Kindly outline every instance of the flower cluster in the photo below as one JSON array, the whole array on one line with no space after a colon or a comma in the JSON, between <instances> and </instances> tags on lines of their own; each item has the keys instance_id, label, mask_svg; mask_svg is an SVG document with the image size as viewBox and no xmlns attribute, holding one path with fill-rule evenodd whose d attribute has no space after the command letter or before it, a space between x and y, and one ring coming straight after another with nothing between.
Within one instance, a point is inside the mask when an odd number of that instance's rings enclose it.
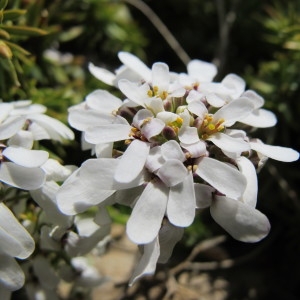
<instances>
[{"instance_id":1,"label":"flower cluster","mask_svg":"<svg viewBox=\"0 0 300 300\"><path fill-rule=\"evenodd\" d=\"M85 101L69 109L69 122L72 127L82 132L82 149L90 149L96 157L87 160L66 180L57 192L57 202L61 211L68 215L75 215L85 211L92 206L103 207L116 203L130 206L132 210L126 229L129 238L142 249L142 257L131 278L131 283L145 274L154 273L157 262L166 262L170 256L175 245L182 237L184 228L192 224L197 210L209 207L213 219L227 231L235 239L246 242L256 242L264 238L270 230L270 225L266 216L256 209L258 183L256 170L262 167L267 158L288 162L296 161L299 157L299 153L289 148L268 145L248 135L247 129L272 127L276 124L276 118L273 113L262 108L264 104L263 98L254 91L245 89L245 80L234 74L229 74L220 82L212 81L217 72L216 65L198 60L191 61L187 67L187 73L173 73L165 63L154 63L151 69L131 53L120 52L119 57L123 65L114 73L90 63L89 68L92 74L105 83L116 87L125 95L125 99L120 99L105 90L97 90L87 95Z\"/></svg>"}]
</instances>

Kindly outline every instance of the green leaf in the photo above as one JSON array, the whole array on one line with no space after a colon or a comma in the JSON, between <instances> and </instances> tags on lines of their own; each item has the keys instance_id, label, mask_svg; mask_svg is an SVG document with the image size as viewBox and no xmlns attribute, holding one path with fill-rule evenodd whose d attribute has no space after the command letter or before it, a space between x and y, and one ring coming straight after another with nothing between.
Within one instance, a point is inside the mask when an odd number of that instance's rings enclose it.
<instances>
[{"instance_id":1,"label":"green leaf","mask_svg":"<svg viewBox=\"0 0 300 300\"><path fill-rule=\"evenodd\" d=\"M7 5L8 4L8 0L0 0L0 10L3 10Z\"/></svg>"},{"instance_id":2,"label":"green leaf","mask_svg":"<svg viewBox=\"0 0 300 300\"><path fill-rule=\"evenodd\" d=\"M3 11L3 17L4 21L12 21L16 19L25 14L26 14L26 10L18 9L10 9L12 10L7 10Z\"/></svg>"},{"instance_id":3,"label":"green leaf","mask_svg":"<svg viewBox=\"0 0 300 300\"><path fill-rule=\"evenodd\" d=\"M6 31L11 34L17 35L36 36L43 35L47 34L47 32L41 29L33 27L25 26L17 26L11 25L13 26L7 25L5 25L1 24L0 27Z\"/></svg>"},{"instance_id":4,"label":"green leaf","mask_svg":"<svg viewBox=\"0 0 300 300\"><path fill-rule=\"evenodd\" d=\"M16 44L11 42L6 41L5 43L14 51L16 51L22 53L24 55L30 55L30 52L29 52L23 48Z\"/></svg>"},{"instance_id":5,"label":"green leaf","mask_svg":"<svg viewBox=\"0 0 300 300\"><path fill-rule=\"evenodd\" d=\"M8 32L4 30L0 29L0 37L6 39L10 39L10 36Z\"/></svg>"}]
</instances>

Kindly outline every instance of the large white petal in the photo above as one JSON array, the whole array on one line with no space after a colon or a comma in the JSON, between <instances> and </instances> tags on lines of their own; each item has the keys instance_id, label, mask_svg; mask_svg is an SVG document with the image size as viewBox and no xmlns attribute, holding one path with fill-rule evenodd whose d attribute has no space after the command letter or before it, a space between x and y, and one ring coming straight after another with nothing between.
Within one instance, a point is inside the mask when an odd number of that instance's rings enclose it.
<instances>
[{"instance_id":1,"label":"large white petal","mask_svg":"<svg viewBox=\"0 0 300 300\"><path fill-rule=\"evenodd\" d=\"M92 92L86 96L86 102L91 109L94 109L100 111L104 113L110 114L121 106L123 102L118 98L107 91L98 89Z\"/></svg>"},{"instance_id":2,"label":"large white petal","mask_svg":"<svg viewBox=\"0 0 300 300\"><path fill-rule=\"evenodd\" d=\"M168 187L173 186L183 181L188 172L186 168L182 163L182 162L176 159L168 159L163 165L157 172L157 175Z\"/></svg>"},{"instance_id":3,"label":"large white petal","mask_svg":"<svg viewBox=\"0 0 300 300\"><path fill-rule=\"evenodd\" d=\"M151 71L139 58L134 55L130 53L121 51L121 52L118 53L118 56L121 62L135 72L140 75L141 78L148 82L151 80Z\"/></svg>"},{"instance_id":4,"label":"large white petal","mask_svg":"<svg viewBox=\"0 0 300 300\"><path fill-rule=\"evenodd\" d=\"M234 238L240 241L247 242L257 242L264 238L269 232L270 228L270 224L266 216L257 210L253 207L243 203L223 196L216 196L211 206L210 211L213 218L217 223L221 226Z\"/></svg>"},{"instance_id":5,"label":"large white petal","mask_svg":"<svg viewBox=\"0 0 300 300\"><path fill-rule=\"evenodd\" d=\"M44 184L46 176L44 171L40 168L29 168L21 166L11 162L2 162L0 169L0 181L12 186L27 190L32 190L40 188Z\"/></svg>"},{"instance_id":6,"label":"large white petal","mask_svg":"<svg viewBox=\"0 0 300 300\"><path fill-rule=\"evenodd\" d=\"M152 67L152 85L158 87L160 92L168 91L170 79L169 70L169 68L167 64L158 62L159 63L154 63Z\"/></svg>"},{"instance_id":7,"label":"large white petal","mask_svg":"<svg viewBox=\"0 0 300 300\"><path fill-rule=\"evenodd\" d=\"M197 157L201 157L201 156L205 155L206 151L206 144L204 141L200 140L198 142L191 144L187 144L180 142L181 147L187 150L190 155L195 158Z\"/></svg>"},{"instance_id":8,"label":"large white petal","mask_svg":"<svg viewBox=\"0 0 300 300\"><path fill-rule=\"evenodd\" d=\"M278 146L274 146L261 143L250 142L251 149L268 157L272 159L284 162L291 162L295 161L299 159L299 152L296 151L290 148Z\"/></svg>"},{"instance_id":9,"label":"large white petal","mask_svg":"<svg viewBox=\"0 0 300 300\"><path fill-rule=\"evenodd\" d=\"M214 191L215 193L215 189L210 186L206 184L194 183L195 194L196 198L196 207L200 209L202 209L210 206L212 202L213 196Z\"/></svg>"},{"instance_id":10,"label":"large white petal","mask_svg":"<svg viewBox=\"0 0 300 300\"><path fill-rule=\"evenodd\" d=\"M245 118L241 119L240 122L248 125L251 126L259 128L264 128L271 127L275 125L276 125L277 121L276 115L272 112L264 109L256 109L249 115Z\"/></svg>"},{"instance_id":11,"label":"large white petal","mask_svg":"<svg viewBox=\"0 0 300 300\"><path fill-rule=\"evenodd\" d=\"M253 104L255 109L257 109L263 106L265 102L262 96L259 95L259 94L252 90L246 90L242 95L242 97L246 97L252 100Z\"/></svg>"},{"instance_id":12,"label":"large white petal","mask_svg":"<svg viewBox=\"0 0 300 300\"><path fill-rule=\"evenodd\" d=\"M178 135L178 137L181 143L186 144L192 144L196 143L200 140L197 128L195 127L183 126L185 127L180 128Z\"/></svg>"},{"instance_id":13,"label":"large white petal","mask_svg":"<svg viewBox=\"0 0 300 300\"><path fill-rule=\"evenodd\" d=\"M203 102L199 101L200 100L196 101L197 100L189 102L188 106L188 110L192 113L199 117L200 117L201 121L203 120L206 113L208 112L206 107Z\"/></svg>"},{"instance_id":14,"label":"large white petal","mask_svg":"<svg viewBox=\"0 0 300 300\"><path fill-rule=\"evenodd\" d=\"M160 255L158 261L160 263L166 263L170 257L173 251L173 249L177 242L180 241L183 236L184 232L184 228L175 226L171 224L168 220L166 220L162 223L164 223L161 228L159 233Z\"/></svg>"},{"instance_id":15,"label":"large white petal","mask_svg":"<svg viewBox=\"0 0 300 300\"><path fill-rule=\"evenodd\" d=\"M126 150L123 154L117 167L114 178L118 182L123 183L127 183L131 182L136 179L144 167L150 148L150 144L139 140L133 140L130 144Z\"/></svg>"},{"instance_id":16,"label":"large white petal","mask_svg":"<svg viewBox=\"0 0 300 300\"><path fill-rule=\"evenodd\" d=\"M257 195L258 189L257 174L254 166L252 162L245 157L241 156L236 161L237 164L239 169L246 178L247 179L247 183L246 188L242 197L242 201L247 204L253 207L255 207L257 202Z\"/></svg>"},{"instance_id":17,"label":"large white petal","mask_svg":"<svg viewBox=\"0 0 300 300\"><path fill-rule=\"evenodd\" d=\"M234 99L238 97L244 92L245 88L246 85L244 80L240 77L235 74L229 74L225 76L225 78L221 81L222 85L228 89L230 97L231 95L232 99Z\"/></svg>"},{"instance_id":18,"label":"large white petal","mask_svg":"<svg viewBox=\"0 0 300 300\"><path fill-rule=\"evenodd\" d=\"M34 251L35 245L34 241L30 234L27 231L19 222L11 211L2 203L0 203L0 238L1 242L0 247L0 253L5 253L12 257L17 257L21 259L27 258Z\"/></svg>"},{"instance_id":19,"label":"large white petal","mask_svg":"<svg viewBox=\"0 0 300 300\"><path fill-rule=\"evenodd\" d=\"M182 162L186 160L186 158L180 146L177 141L171 140L169 141L168 141L163 144L162 143L161 150L162 156L165 160L172 159L176 159Z\"/></svg>"},{"instance_id":20,"label":"large white petal","mask_svg":"<svg viewBox=\"0 0 300 300\"><path fill-rule=\"evenodd\" d=\"M141 130L141 132L146 139L150 141L150 140L161 133L165 126L165 123L161 120L157 118L152 118L152 119L145 123Z\"/></svg>"},{"instance_id":21,"label":"large white petal","mask_svg":"<svg viewBox=\"0 0 300 300\"><path fill-rule=\"evenodd\" d=\"M210 82L214 78L217 73L217 68L214 64L200 60L196 59L192 60L188 63L187 68L188 74L192 77L196 78L200 83L203 82Z\"/></svg>"},{"instance_id":22,"label":"large white petal","mask_svg":"<svg viewBox=\"0 0 300 300\"><path fill-rule=\"evenodd\" d=\"M91 74L97 78L99 80L109 85L113 86L116 75L113 73L103 68L98 67L93 64L94 63L89 63L88 66L88 68Z\"/></svg>"},{"instance_id":23,"label":"large white petal","mask_svg":"<svg viewBox=\"0 0 300 300\"><path fill-rule=\"evenodd\" d=\"M11 146L4 149L3 154L6 158L21 166L22 166L30 168L38 167L44 164L47 160L49 156L49 153L45 151L41 150L32 150L19 147L15 147Z\"/></svg>"},{"instance_id":24,"label":"large white petal","mask_svg":"<svg viewBox=\"0 0 300 300\"><path fill-rule=\"evenodd\" d=\"M7 144L7 145L11 146L15 146L24 148L28 149L32 149L34 140L33 138L33 134L29 131L25 130L19 130L15 135L10 138Z\"/></svg>"},{"instance_id":25,"label":"large white petal","mask_svg":"<svg viewBox=\"0 0 300 300\"><path fill-rule=\"evenodd\" d=\"M107 125L103 125L92 127L87 129L85 133L85 138L87 142L94 144L103 143L107 143L124 140L128 139L131 137L129 135L132 127L128 124L129 125L123 124L111 124Z\"/></svg>"},{"instance_id":26,"label":"large white petal","mask_svg":"<svg viewBox=\"0 0 300 300\"><path fill-rule=\"evenodd\" d=\"M234 124L235 122L240 120L246 117L250 114L251 114L254 108L252 101L248 98L246 97L242 97L230 102L219 109L213 116L213 121L216 122L221 119L224 119L225 121L223 124L226 126L230 126Z\"/></svg>"},{"instance_id":27,"label":"large white petal","mask_svg":"<svg viewBox=\"0 0 300 300\"><path fill-rule=\"evenodd\" d=\"M223 133L219 132L219 133L212 134L207 140L209 140L215 144L218 147L225 151L238 153L240 155L242 152L251 150L250 149L250 144L240 139L232 137Z\"/></svg>"},{"instance_id":28,"label":"large white petal","mask_svg":"<svg viewBox=\"0 0 300 300\"><path fill-rule=\"evenodd\" d=\"M133 273L129 281L129 286L133 285L135 281L136 281L140 278L145 275L149 275L154 274L154 273L156 269L156 265L158 258L160 254L160 248L158 240L158 238L157 238L150 243L143 246L143 254L138 264L135 268Z\"/></svg>"},{"instance_id":29,"label":"large white petal","mask_svg":"<svg viewBox=\"0 0 300 300\"><path fill-rule=\"evenodd\" d=\"M225 103L226 105L225 97L223 98L222 96L212 93L207 93L205 96L206 99L208 103L214 107L222 107Z\"/></svg>"},{"instance_id":30,"label":"large white petal","mask_svg":"<svg viewBox=\"0 0 300 300\"><path fill-rule=\"evenodd\" d=\"M1 102L0 105L0 123L1 123L7 118L9 114L13 109L14 105L11 103L5 103Z\"/></svg>"},{"instance_id":31,"label":"large white petal","mask_svg":"<svg viewBox=\"0 0 300 300\"><path fill-rule=\"evenodd\" d=\"M226 164L215 159L210 158L206 157L203 157L198 165L196 172L200 177L211 185L219 191L229 197L235 198L239 198L244 192L247 184L245 176L240 172L232 167Z\"/></svg>"},{"instance_id":32,"label":"large white petal","mask_svg":"<svg viewBox=\"0 0 300 300\"><path fill-rule=\"evenodd\" d=\"M195 211L196 205L194 185L192 172L190 172L184 179L181 183L171 187L170 189L167 208L167 215L169 220L173 225L181 227L186 227L192 224L195 217Z\"/></svg>"},{"instance_id":33,"label":"large white petal","mask_svg":"<svg viewBox=\"0 0 300 300\"><path fill-rule=\"evenodd\" d=\"M151 148L145 164L146 168L151 172L155 172L157 170L162 166L165 161L162 156L161 150L161 146L156 146L152 148Z\"/></svg>"},{"instance_id":34,"label":"large white petal","mask_svg":"<svg viewBox=\"0 0 300 300\"><path fill-rule=\"evenodd\" d=\"M168 189L162 182L158 181L150 181L147 185L145 189L140 197L137 201L129 218L126 229L128 236L134 243L139 244L146 244L152 242L158 234L166 210L168 195Z\"/></svg>"},{"instance_id":35,"label":"large white petal","mask_svg":"<svg viewBox=\"0 0 300 300\"><path fill-rule=\"evenodd\" d=\"M145 122L145 121L150 119L154 117L153 113L148 109L140 109L135 115L133 118L132 125L140 129Z\"/></svg>"},{"instance_id":36,"label":"large white petal","mask_svg":"<svg viewBox=\"0 0 300 300\"><path fill-rule=\"evenodd\" d=\"M0 255L0 284L2 285L10 291L14 291L19 289L24 285L25 279L24 273L14 258L1 254ZM7 299L2 293L2 291L0 288L1 299Z\"/></svg>"},{"instance_id":37,"label":"large white petal","mask_svg":"<svg viewBox=\"0 0 300 300\"><path fill-rule=\"evenodd\" d=\"M26 120L27 119L21 116L20 117L16 117L10 118L5 122L1 124L0 125L0 140L5 140L11 137L15 134L20 130L21 130L25 123Z\"/></svg>"}]
</instances>

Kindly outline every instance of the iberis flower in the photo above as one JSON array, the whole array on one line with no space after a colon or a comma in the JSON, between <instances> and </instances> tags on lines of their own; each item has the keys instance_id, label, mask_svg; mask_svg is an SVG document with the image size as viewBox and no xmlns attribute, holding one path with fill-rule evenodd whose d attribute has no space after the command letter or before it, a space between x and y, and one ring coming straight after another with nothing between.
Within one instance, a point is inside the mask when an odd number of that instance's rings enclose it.
<instances>
[{"instance_id":1,"label":"iberis flower","mask_svg":"<svg viewBox=\"0 0 300 300\"><path fill-rule=\"evenodd\" d=\"M296 161L300 154L292 149L276 146L266 145L250 137L240 124L245 124L249 127L268 127L276 125L276 118L273 113L263 109L264 100L255 91L245 90L245 81L236 75L230 73L220 82L212 82L217 70L213 64L196 60L189 62L187 74L177 74L169 71L169 67L163 62L154 63L151 69L130 53L120 52L119 57L123 64L115 74L90 64L90 71L99 79L108 84L116 86L126 97L122 100L103 90L97 90L88 95L84 102L70 108L69 120L72 126L83 132L83 145L89 145L96 157L87 160L66 180L57 193L57 203L63 213L73 215L83 212L92 206L104 206L116 203L131 206L132 212L127 223L127 233L130 239L143 248L143 255L131 279L131 284L145 273L153 273L157 262L165 262L170 256L174 245L181 239L183 228L191 225L194 220L196 210L209 207L214 220L236 239L245 242L257 242L268 234L270 227L267 217L256 209L257 187L256 165L251 162L262 160L266 157L283 161Z\"/></svg>"}]
</instances>

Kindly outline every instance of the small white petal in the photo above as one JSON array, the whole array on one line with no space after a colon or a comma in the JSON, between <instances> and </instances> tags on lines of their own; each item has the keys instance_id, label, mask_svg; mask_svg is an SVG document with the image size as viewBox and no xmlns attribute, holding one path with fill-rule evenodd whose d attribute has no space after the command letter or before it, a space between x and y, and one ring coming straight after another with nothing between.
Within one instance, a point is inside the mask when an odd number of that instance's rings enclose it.
<instances>
[{"instance_id":1,"label":"small white petal","mask_svg":"<svg viewBox=\"0 0 300 300\"><path fill-rule=\"evenodd\" d=\"M269 232L270 228L270 224L266 216L257 210L253 207L236 200L231 199L223 196L216 196L210 209L211 214L214 220L221 226L234 238L240 241L247 242L257 242L264 238Z\"/></svg>"},{"instance_id":2,"label":"small white petal","mask_svg":"<svg viewBox=\"0 0 300 300\"><path fill-rule=\"evenodd\" d=\"M167 209L167 215L169 220L173 225L181 227L186 227L192 224L195 217L195 212L196 204L194 187L193 180L193 176L191 172L184 178L184 180L180 183L170 188Z\"/></svg>"},{"instance_id":3,"label":"small white petal","mask_svg":"<svg viewBox=\"0 0 300 300\"><path fill-rule=\"evenodd\" d=\"M7 145L11 146L15 146L24 148L28 149L32 149L33 143L34 142L33 138L33 134L29 131L23 130L19 130L14 136L10 138L7 144Z\"/></svg>"},{"instance_id":4,"label":"small white petal","mask_svg":"<svg viewBox=\"0 0 300 300\"><path fill-rule=\"evenodd\" d=\"M93 64L94 63L89 63L88 66L88 68L91 74L94 76L99 80L109 85L113 86L114 84L114 80L116 76L115 74L103 68L98 67Z\"/></svg>"},{"instance_id":5,"label":"small white petal","mask_svg":"<svg viewBox=\"0 0 300 300\"><path fill-rule=\"evenodd\" d=\"M129 286L133 285L138 279L145 275L153 275L156 269L156 265L158 258L160 254L160 248L158 240L158 238L157 238L150 243L143 246L143 254L138 264L135 268L130 280L129 281Z\"/></svg>"},{"instance_id":6,"label":"small white petal","mask_svg":"<svg viewBox=\"0 0 300 300\"><path fill-rule=\"evenodd\" d=\"M158 234L161 224L163 218L166 210L168 195L168 189L162 182L158 181L154 182L150 181L147 185L145 189L140 197L137 201L129 218L126 229L128 236L134 243L139 244L146 244L152 242Z\"/></svg>"},{"instance_id":7,"label":"small white petal","mask_svg":"<svg viewBox=\"0 0 300 300\"><path fill-rule=\"evenodd\" d=\"M239 155L243 152L251 150L250 149L250 144L240 139L234 138L221 132L213 134L206 140L208 140L212 142L218 147L225 151L238 153Z\"/></svg>"},{"instance_id":8,"label":"small white petal","mask_svg":"<svg viewBox=\"0 0 300 300\"><path fill-rule=\"evenodd\" d=\"M154 115L158 115L157 114L164 111L164 107L163 102L160 98L155 97L151 97L144 100L145 107L153 112Z\"/></svg>"},{"instance_id":9,"label":"small white petal","mask_svg":"<svg viewBox=\"0 0 300 300\"><path fill-rule=\"evenodd\" d=\"M260 143L250 142L251 149L272 159L284 162L291 162L295 161L299 159L299 152L296 151L290 148L278 146L274 146Z\"/></svg>"},{"instance_id":10,"label":"small white petal","mask_svg":"<svg viewBox=\"0 0 300 300\"><path fill-rule=\"evenodd\" d=\"M118 53L118 56L121 62L132 70L138 74L147 82L151 80L151 71L139 58L134 55L130 53L121 51L121 52Z\"/></svg>"},{"instance_id":11,"label":"small white petal","mask_svg":"<svg viewBox=\"0 0 300 300\"><path fill-rule=\"evenodd\" d=\"M195 78L200 82L210 82L214 78L217 73L217 68L214 64L207 62L195 59L195 60L190 61L187 66L187 70L189 75Z\"/></svg>"},{"instance_id":12,"label":"small white petal","mask_svg":"<svg viewBox=\"0 0 300 300\"><path fill-rule=\"evenodd\" d=\"M186 158L180 146L177 141L171 140L169 141L168 141L163 144L162 143L161 150L162 156L165 160L172 159L176 159L182 162L186 160Z\"/></svg>"},{"instance_id":13,"label":"small white petal","mask_svg":"<svg viewBox=\"0 0 300 300\"><path fill-rule=\"evenodd\" d=\"M226 105L226 102L224 98L219 95L213 93L209 93L205 95L205 97L208 103L214 107L222 107L225 103Z\"/></svg>"},{"instance_id":14,"label":"small white petal","mask_svg":"<svg viewBox=\"0 0 300 300\"><path fill-rule=\"evenodd\" d=\"M21 130L25 123L26 119L26 118L22 117L16 117L10 118L5 122L1 124L0 125L0 140L5 140L11 137L15 134L20 130Z\"/></svg>"},{"instance_id":15,"label":"small white petal","mask_svg":"<svg viewBox=\"0 0 300 300\"><path fill-rule=\"evenodd\" d=\"M169 69L168 65L164 63L154 63L152 67L152 85L158 87L160 92L168 91L169 85L170 80Z\"/></svg>"},{"instance_id":16,"label":"small white petal","mask_svg":"<svg viewBox=\"0 0 300 300\"><path fill-rule=\"evenodd\" d=\"M131 137L129 135L132 127L128 124L129 125L123 124L110 124L108 125L103 125L92 127L87 129L85 133L85 138L87 142L94 144L107 143L124 140L128 139Z\"/></svg>"},{"instance_id":17,"label":"small white petal","mask_svg":"<svg viewBox=\"0 0 300 300\"><path fill-rule=\"evenodd\" d=\"M245 88L246 85L244 80L240 77L234 74L229 74L221 81L222 85L226 87L230 92L230 96L234 99L240 96L244 92Z\"/></svg>"},{"instance_id":18,"label":"small white petal","mask_svg":"<svg viewBox=\"0 0 300 300\"><path fill-rule=\"evenodd\" d=\"M195 158L196 157L200 157L204 155L205 155L206 151L206 144L204 141L200 140L198 142L191 144L187 144L180 142L181 147L187 150L190 155Z\"/></svg>"},{"instance_id":19,"label":"small white petal","mask_svg":"<svg viewBox=\"0 0 300 300\"><path fill-rule=\"evenodd\" d=\"M1 102L0 105L0 123L1 123L7 118L9 114L13 109L14 105L11 103L5 103Z\"/></svg>"},{"instance_id":20,"label":"small white petal","mask_svg":"<svg viewBox=\"0 0 300 300\"><path fill-rule=\"evenodd\" d=\"M173 122L177 120L178 119L178 115L174 113L166 111L161 111L163 112L160 112L155 116L160 119L166 124L172 123Z\"/></svg>"},{"instance_id":21,"label":"small white petal","mask_svg":"<svg viewBox=\"0 0 300 300\"><path fill-rule=\"evenodd\" d=\"M15 260L15 259L5 255L1 254L0 255L0 276L1 280L0 281L3 286L10 291L14 291L19 289L23 286L25 281L25 277L23 272L21 268ZM6 298L5 297L5 293L6 292L2 293L4 291L0 288L1 299L11 299L10 297Z\"/></svg>"},{"instance_id":22,"label":"small white petal","mask_svg":"<svg viewBox=\"0 0 300 300\"><path fill-rule=\"evenodd\" d=\"M192 103L190 102L197 101L195 102L201 101L201 100L203 96L202 94L197 91L193 89L194 90L189 91L188 96L187 94L186 100L187 104Z\"/></svg>"},{"instance_id":23,"label":"small white petal","mask_svg":"<svg viewBox=\"0 0 300 300\"><path fill-rule=\"evenodd\" d=\"M195 194L196 198L196 207L199 209L205 208L210 206L213 198L212 195L215 191L215 189L208 185L204 184L194 183Z\"/></svg>"},{"instance_id":24,"label":"small white petal","mask_svg":"<svg viewBox=\"0 0 300 300\"><path fill-rule=\"evenodd\" d=\"M144 167L150 148L150 144L139 140L134 140L128 147L120 159L120 161L116 169L116 172L114 178L117 182L123 183L127 183L131 182L136 179L136 178L140 173Z\"/></svg>"},{"instance_id":25,"label":"small white petal","mask_svg":"<svg viewBox=\"0 0 300 300\"><path fill-rule=\"evenodd\" d=\"M161 151L161 146L158 146L151 148L145 164L146 168L151 172L155 172L157 170L162 166L165 161L162 156Z\"/></svg>"},{"instance_id":26,"label":"small white petal","mask_svg":"<svg viewBox=\"0 0 300 300\"><path fill-rule=\"evenodd\" d=\"M152 138L160 134L164 128L165 127L165 123L161 120L157 118L152 118L150 121L145 123L141 130L141 132L146 139L150 141L151 139Z\"/></svg>"},{"instance_id":27,"label":"small white petal","mask_svg":"<svg viewBox=\"0 0 300 300\"><path fill-rule=\"evenodd\" d=\"M192 113L200 117L201 121L202 120L204 119L204 115L208 112L206 107L203 102L199 101L191 101L188 105L188 110Z\"/></svg>"},{"instance_id":28,"label":"small white petal","mask_svg":"<svg viewBox=\"0 0 300 300\"><path fill-rule=\"evenodd\" d=\"M184 165L183 165L181 161L174 159L169 159L164 163L162 167L158 170L157 175L168 187L173 186L183 181L186 176L187 176L188 172Z\"/></svg>"},{"instance_id":29,"label":"small white petal","mask_svg":"<svg viewBox=\"0 0 300 300\"><path fill-rule=\"evenodd\" d=\"M253 104L255 109L257 109L263 106L265 102L263 98L259 94L252 90L246 90L242 95L242 97L246 97L252 100Z\"/></svg>"},{"instance_id":30,"label":"small white petal","mask_svg":"<svg viewBox=\"0 0 300 300\"><path fill-rule=\"evenodd\" d=\"M2 162L0 170L0 181L12 186L27 190L32 190L40 188L44 184L46 176L44 171L40 168L29 168L21 166L11 162Z\"/></svg>"},{"instance_id":31,"label":"small white petal","mask_svg":"<svg viewBox=\"0 0 300 300\"><path fill-rule=\"evenodd\" d=\"M184 126L180 128L178 135L178 137L181 143L186 144L193 144L199 141L200 140L199 137L198 131L196 127L194 127Z\"/></svg>"},{"instance_id":32,"label":"small white petal","mask_svg":"<svg viewBox=\"0 0 300 300\"><path fill-rule=\"evenodd\" d=\"M0 228L0 234L1 238L0 253L5 253L10 256L15 257L22 259L27 258L34 251L35 245L34 241L30 234L27 231L19 222L11 211L2 203L0 203L0 221L1 219Z\"/></svg>"},{"instance_id":33,"label":"small white petal","mask_svg":"<svg viewBox=\"0 0 300 300\"><path fill-rule=\"evenodd\" d=\"M196 171L198 175L212 186L222 193L229 197L238 198L242 195L245 190L247 182L245 177L242 173L226 164L215 159L210 158L206 157L203 157L200 162Z\"/></svg>"},{"instance_id":34,"label":"small white petal","mask_svg":"<svg viewBox=\"0 0 300 300\"><path fill-rule=\"evenodd\" d=\"M145 122L146 119L150 119L154 117L153 113L148 109L140 109L135 115L132 122L133 126L134 126L140 129Z\"/></svg>"},{"instance_id":35,"label":"small white petal","mask_svg":"<svg viewBox=\"0 0 300 300\"><path fill-rule=\"evenodd\" d=\"M85 100L88 106L92 109L98 110L104 113L111 113L115 110L116 110L121 106L123 102L120 99L113 95L109 92L105 90L95 90L88 95L86 96L86 100Z\"/></svg>"},{"instance_id":36,"label":"small white petal","mask_svg":"<svg viewBox=\"0 0 300 300\"><path fill-rule=\"evenodd\" d=\"M272 112L264 109L255 109L251 114L244 118L240 120L240 122L248 125L251 126L259 128L266 128L271 127L276 125L277 121L276 115Z\"/></svg>"}]
</instances>

